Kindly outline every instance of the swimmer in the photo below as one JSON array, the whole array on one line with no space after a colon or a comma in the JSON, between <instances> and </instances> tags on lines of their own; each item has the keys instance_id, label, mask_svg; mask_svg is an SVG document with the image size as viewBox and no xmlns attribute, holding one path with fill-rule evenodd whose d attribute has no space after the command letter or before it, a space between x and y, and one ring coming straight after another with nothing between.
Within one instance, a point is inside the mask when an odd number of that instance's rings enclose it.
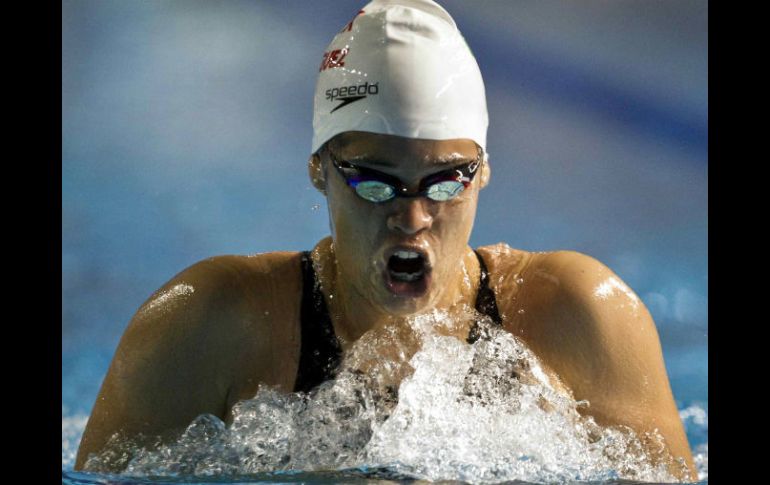
<instances>
[{"instance_id":1,"label":"swimmer","mask_svg":"<svg viewBox=\"0 0 770 485\"><path fill-rule=\"evenodd\" d=\"M369 332L389 332L410 346L406 318L435 309L458 317L473 307L529 346L558 383L578 401L589 401L582 411L604 426L628 426L639 434L659 432L668 450L657 455L680 479L697 481L690 449L669 384L656 327L645 305L610 269L592 257L571 250L535 254L500 244L473 249L468 246L480 191L491 181L491 161L486 149L488 118L484 85L477 62L449 14L432 0L375 0L363 7L336 35L321 59L314 101L313 136L308 167L311 184L327 197L331 233L310 251L210 257L182 271L151 296L134 315L120 341L82 437L74 470L82 470L90 454L102 451L113 433L170 440L204 412L230 423L234 404L253 397L261 383L286 392L309 391L334 375L335 368L353 343ZM449 329L458 338L471 342L478 337L473 321ZM682 460L689 470L676 466Z\"/></svg>"}]
</instances>

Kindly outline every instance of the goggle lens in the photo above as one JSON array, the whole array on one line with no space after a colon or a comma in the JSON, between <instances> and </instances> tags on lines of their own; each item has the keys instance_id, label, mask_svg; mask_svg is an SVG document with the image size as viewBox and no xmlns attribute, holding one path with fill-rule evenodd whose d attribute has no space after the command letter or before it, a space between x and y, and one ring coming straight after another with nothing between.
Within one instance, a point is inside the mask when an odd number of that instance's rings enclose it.
<instances>
[{"instance_id":1,"label":"goggle lens","mask_svg":"<svg viewBox=\"0 0 770 485\"><path fill-rule=\"evenodd\" d=\"M443 181L434 184L428 187L426 195L429 198L436 201L446 201L454 198L460 194L465 189L465 185L461 182L457 181Z\"/></svg>"},{"instance_id":2,"label":"goggle lens","mask_svg":"<svg viewBox=\"0 0 770 485\"><path fill-rule=\"evenodd\" d=\"M355 187L356 193L361 197L372 202L383 202L395 197L395 188L383 182L371 180L359 182Z\"/></svg>"}]
</instances>

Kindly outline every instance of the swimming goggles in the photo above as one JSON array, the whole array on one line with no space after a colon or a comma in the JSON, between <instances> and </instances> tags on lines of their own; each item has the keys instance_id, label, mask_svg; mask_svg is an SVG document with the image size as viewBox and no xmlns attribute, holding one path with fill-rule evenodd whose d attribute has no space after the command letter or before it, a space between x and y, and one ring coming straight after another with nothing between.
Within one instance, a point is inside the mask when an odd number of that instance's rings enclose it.
<instances>
[{"instance_id":1,"label":"swimming goggles","mask_svg":"<svg viewBox=\"0 0 770 485\"><path fill-rule=\"evenodd\" d=\"M337 160L331 151L327 150L333 165L346 181L347 185L354 189L357 195L370 202L379 203L385 202L397 197L412 198L424 196L432 200L441 202L450 200L456 197L470 185L481 164L482 154L480 149L478 158L468 163L435 173L427 176L420 181L419 190L415 193L409 193L407 186L402 181L395 177L373 169L357 166L345 161Z\"/></svg>"}]
</instances>

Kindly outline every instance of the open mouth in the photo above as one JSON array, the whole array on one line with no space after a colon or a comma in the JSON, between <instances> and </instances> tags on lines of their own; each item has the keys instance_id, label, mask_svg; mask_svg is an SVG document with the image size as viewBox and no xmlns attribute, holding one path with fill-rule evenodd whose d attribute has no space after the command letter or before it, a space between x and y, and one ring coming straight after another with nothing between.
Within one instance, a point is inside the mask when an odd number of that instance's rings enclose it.
<instances>
[{"instance_id":1,"label":"open mouth","mask_svg":"<svg viewBox=\"0 0 770 485\"><path fill-rule=\"evenodd\" d=\"M430 268L427 262L427 257L423 252L410 249L396 249L388 258L385 278L388 289L394 294L400 296L414 297L423 295L427 290L430 280Z\"/></svg>"}]
</instances>

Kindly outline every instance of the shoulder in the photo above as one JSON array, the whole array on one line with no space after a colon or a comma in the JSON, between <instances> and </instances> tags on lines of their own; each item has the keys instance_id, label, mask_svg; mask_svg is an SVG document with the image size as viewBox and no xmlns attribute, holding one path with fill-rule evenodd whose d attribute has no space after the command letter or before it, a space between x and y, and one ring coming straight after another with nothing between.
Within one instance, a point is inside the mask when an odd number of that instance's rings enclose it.
<instances>
[{"instance_id":1,"label":"shoulder","mask_svg":"<svg viewBox=\"0 0 770 485\"><path fill-rule=\"evenodd\" d=\"M617 422L617 416L626 412L626 422L633 422L636 415L639 419L650 411L665 408L667 417L676 417L676 410L671 408L672 402L659 338L653 319L640 299L611 269L593 257L573 250L531 254L529 262L520 276L520 288L514 299L515 317L506 323L506 328L527 344L539 358L551 368L573 392L577 400L590 400L595 418L608 422Z\"/></svg>"},{"instance_id":2,"label":"shoulder","mask_svg":"<svg viewBox=\"0 0 770 485\"><path fill-rule=\"evenodd\" d=\"M205 259L190 266L173 277L144 302L135 314L122 337L115 354L109 379L117 385L126 387L123 393L163 396L186 396L198 414L205 408L219 416L229 395L247 384L254 388L259 382L279 385L292 376L284 376L282 370L296 340L299 305L301 286L300 253L285 252L245 256L225 255ZM274 352L275 347L283 348L283 352Z\"/></svg>"},{"instance_id":3,"label":"shoulder","mask_svg":"<svg viewBox=\"0 0 770 485\"><path fill-rule=\"evenodd\" d=\"M547 305L552 315L570 316L569 321L560 323L561 329L568 325L576 325L575 331L600 331L606 336L607 332L616 333L624 329L629 330L654 331L654 325L647 309L631 288L607 266L593 257L576 251L557 251L553 252L533 254L525 275L523 295L531 305Z\"/></svg>"},{"instance_id":4,"label":"shoulder","mask_svg":"<svg viewBox=\"0 0 770 485\"><path fill-rule=\"evenodd\" d=\"M219 371L220 375L233 376L240 373L244 367L250 370L258 368L264 371L274 368L271 348L276 345L288 345L296 338L293 326L288 323L298 318L301 287L300 252L274 252L249 256L229 255L211 257L193 264L173 277L142 304L127 328L120 345L122 352L132 354L134 349L143 354L152 351L191 369L205 362L204 368Z\"/></svg>"},{"instance_id":5,"label":"shoulder","mask_svg":"<svg viewBox=\"0 0 770 485\"><path fill-rule=\"evenodd\" d=\"M480 246L475 250L482 258L488 270L490 278L490 285L496 294L506 294L516 287L516 282L532 260L532 257L535 253L513 248L504 243L493 244L495 245Z\"/></svg>"},{"instance_id":6,"label":"shoulder","mask_svg":"<svg viewBox=\"0 0 770 485\"><path fill-rule=\"evenodd\" d=\"M286 294L300 285L299 253L269 253L255 256L218 256L195 263L172 278L145 301L132 318L118 345L81 440L76 468L81 469L89 453L100 450L113 433L120 431L130 436L166 436L187 426L195 417L206 412L227 419L233 396L247 384L254 389L259 382L270 383L282 374L271 347L290 334L291 325L286 325L282 319L297 307L297 294ZM288 306L284 313L270 311L283 303ZM283 322L286 332L276 331L277 322Z\"/></svg>"},{"instance_id":7,"label":"shoulder","mask_svg":"<svg viewBox=\"0 0 770 485\"><path fill-rule=\"evenodd\" d=\"M523 341L570 386L578 399L606 391L611 394L626 385L634 387L633 395L642 388L636 385L643 376L665 376L661 347L655 324L645 306L633 291L607 266L591 256L575 251L557 251L508 256L512 262L498 266L496 278L503 282L495 292L505 328ZM505 284L513 278L513 284Z\"/></svg>"},{"instance_id":8,"label":"shoulder","mask_svg":"<svg viewBox=\"0 0 770 485\"><path fill-rule=\"evenodd\" d=\"M607 266L591 256L572 251L534 254L525 273L520 299L524 312L514 328L517 335L528 344L537 355L552 368L573 392L576 400L586 400L590 403L586 413L592 415L601 425L627 425L639 433L660 432L673 456L682 457L692 467L691 454L669 383L659 336L651 315L641 300L627 284Z\"/></svg>"},{"instance_id":9,"label":"shoulder","mask_svg":"<svg viewBox=\"0 0 770 485\"><path fill-rule=\"evenodd\" d=\"M301 252L269 252L250 255L222 255L203 260L189 267L174 277L164 288L188 287L192 298L193 308L206 317L201 323L209 327L206 332L226 332L235 336L243 336L242 332L261 333L260 340L269 343L294 316L298 308L302 289ZM282 328L272 328L278 323L282 324Z\"/></svg>"},{"instance_id":10,"label":"shoulder","mask_svg":"<svg viewBox=\"0 0 770 485\"><path fill-rule=\"evenodd\" d=\"M644 307L631 289L607 266L593 257L576 251L531 252L512 248L503 243L477 248L487 266L490 274L490 284L495 292L501 312L508 314L510 320L514 320L513 314L522 315L534 307L547 306L553 310L557 307L572 310L578 309L596 311L605 310L610 302L632 311L644 311Z\"/></svg>"},{"instance_id":11,"label":"shoulder","mask_svg":"<svg viewBox=\"0 0 770 485\"><path fill-rule=\"evenodd\" d=\"M241 255L225 255L212 257L198 262L185 269L175 276L154 294L145 305L154 303L161 296L173 291L189 294L191 300L196 300L200 304L206 304L211 310L218 309L223 310L232 306L247 306L252 305L263 306L279 303L275 300L284 300L299 287L301 282L300 263L301 252L271 252L245 256Z\"/></svg>"},{"instance_id":12,"label":"shoulder","mask_svg":"<svg viewBox=\"0 0 770 485\"><path fill-rule=\"evenodd\" d=\"M659 342L652 318L643 303L630 287L608 267L594 257L575 251L555 251L539 253L527 253L526 262L517 273L517 284L514 292L509 289L500 293L501 306L516 307L516 318L509 324L522 339L538 342L547 342L551 347L563 343L571 349L590 350L607 347L625 339L641 339Z\"/></svg>"},{"instance_id":13,"label":"shoulder","mask_svg":"<svg viewBox=\"0 0 770 485\"><path fill-rule=\"evenodd\" d=\"M235 255L214 256L195 263L178 273L156 291L141 305L132 324L136 323L140 326L146 316L156 321L158 316L167 315L181 311L187 315L186 324L204 324L213 317L220 316L250 307L265 307L273 305L275 299L284 299L300 285L300 252L275 252L247 256ZM189 318L198 316L207 318Z\"/></svg>"},{"instance_id":14,"label":"shoulder","mask_svg":"<svg viewBox=\"0 0 770 485\"><path fill-rule=\"evenodd\" d=\"M266 280L274 280L282 274L288 284L293 276L299 276L299 263L301 252L271 252L250 255L223 255L211 257L200 261L186 268L171 279L164 287L174 283L187 282L194 282L207 291L220 291L249 286L260 283Z\"/></svg>"},{"instance_id":15,"label":"shoulder","mask_svg":"<svg viewBox=\"0 0 770 485\"><path fill-rule=\"evenodd\" d=\"M575 251L530 252L513 249L504 244L477 248L489 270L491 286L495 293L504 328L522 340L538 357L550 376L552 371L577 399L590 402L586 411L601 425L626 425L640 433L659 432L673 457L683 457L692 470L692 458L668 380L660 342L654 322L646 307L629 286L607 266L591 256Z\"/></svg>"}]
</instances>

